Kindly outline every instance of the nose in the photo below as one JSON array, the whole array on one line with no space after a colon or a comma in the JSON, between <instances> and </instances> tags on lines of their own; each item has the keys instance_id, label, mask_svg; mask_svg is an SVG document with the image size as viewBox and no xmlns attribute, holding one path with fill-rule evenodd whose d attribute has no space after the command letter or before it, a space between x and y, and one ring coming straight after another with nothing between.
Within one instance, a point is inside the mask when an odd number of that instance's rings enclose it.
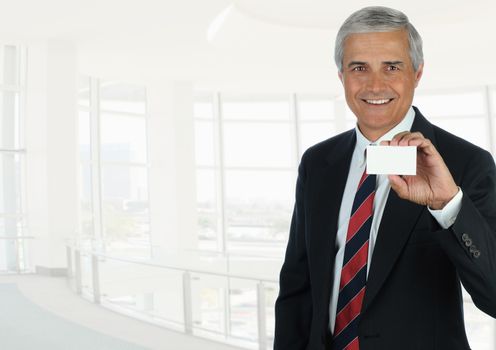
<instances>
[{"instance_id":1,"label":"nose","mask_svg":"<svg viewBox=\"0 0 496 350\"><path fill-rule=\"evenodd\" d=\"M374 72L370 74L369 73L367 84L367 89L371 92L375 94L379 94L384 92L386 89L386 79L383 75L382 72Z\"/></svg>"}]
</instances>

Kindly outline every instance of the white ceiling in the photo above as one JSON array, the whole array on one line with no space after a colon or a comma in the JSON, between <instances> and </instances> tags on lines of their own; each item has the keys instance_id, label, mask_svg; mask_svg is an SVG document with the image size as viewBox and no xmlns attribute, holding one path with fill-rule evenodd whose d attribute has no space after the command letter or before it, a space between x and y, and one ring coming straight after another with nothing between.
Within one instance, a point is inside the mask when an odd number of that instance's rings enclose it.
<instances>
[{"instance_id":1,"label":"white ceiling","mask_svg":"<svg viewBox=\"0 0 496 350\"><path fill-rule=\"evenodd\" d=\"M468 6L467 2L459 1L458 3L448 0L425 1L427 0L411 1L385 0L377 4L377 1L359 0L347 1L346 3L329 0L312 0L308 1L300 0L237 0L236 5L244 12L258 19L280 24L311 28L322 28L336 30L347 17L354 11L366 6L381 5L396 8L406 13L414 23L425 22L441 18L448 18L459 15L466 16ZM470 7L479 8L487 6L495 8L491 1L483 0L476 0L470 3Z\"/></svg>"},{"instance_id":2,"label":"white ceiling","mask_svg":"<svg viewBox=\"0 0 496 350\"><path fill-rule=\"evenodd\" d=\"M220 11L232 2L228 0L211 0L207 1L183 0L140 0L25 0L7 1L3 0L3 9L0 13L0 32L16 34L21 37L36 38L50 37L84 41L102 37L124 36L129 35L133 37L154 37L162 43L169 43L169 38L176 42L183 37L192 38L198 33L203 40L202 35L208 24Z\"/></svg>"},{"instance_id":3,"label":"white ceiling","mask_svg":"<svg viewBox=\"0 0 496 350\"><path fill-rule=\"evenodd\" d=\"M110 38L115 35L130 35L134 37L152 37L164 43L179 42L185 39L202 40L207 26L218 13L231 4L244 14L258 20L281 25L302 28L316 28L336 30L345 18L352 12L362 7L377 4L373 1L361 0L350 0L345 3L327 0L134 0L1 0L2 8L0 12L0 32L16 34L23 37L45 37L81 40L91 40L102 36ZM489 0L454 1L446 0L435 0L400 1L385 0L380 4L397 8L405 12L415 24L420 25L436 22L442 23L463 20L468 18L493 19L496 9L496 2Z\"/></svg>"},{"instance_id":4,"label":"white ceiling","mask_svg":"<svg viewBox=\"0 0 496 350\"><path fill-rule=\"evenodd\" d=\"M281 81L311 81L335 79L335 69L331 60L334 37L338 27L347 16L358 9L375 3L370 1L349 0L344 3L330 0L85 0L0 0L0 39L24 41L37 40L62 40L79 49L82 70L102 74L118 75L124 72L128 74L168 76L178 79L211 80L216 79L238 81L266 78ZM491 51L480 55L496 60L493 17L496 13L496 2L492 0L451 1L445 0L396 1L380 3L404 11L424 37L426 58L440 65L433 68L447 74L460 66L468 79L474 53L478 50ZM230 5L231 10L211 42L207 41L207 30L214 19ZM489 71L496 77L496 68L489 67ZM459 42L464 37L467 42Z\"/></svg>"}]
</instances>

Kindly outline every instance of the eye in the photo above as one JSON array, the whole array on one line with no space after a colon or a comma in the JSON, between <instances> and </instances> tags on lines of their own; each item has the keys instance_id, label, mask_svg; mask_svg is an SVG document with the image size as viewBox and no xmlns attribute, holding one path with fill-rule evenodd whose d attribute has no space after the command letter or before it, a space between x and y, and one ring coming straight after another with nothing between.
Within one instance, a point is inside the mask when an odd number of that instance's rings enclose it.
<instances>
[{"instance_id":1,"label":"eye","mask_svg":"<svg viewBox=\"0 0 496 350\"><path fill-rule=\"evenodd\" d=\"M365 67L363 66L356 66L352 68L352 71L365 71Z\"/></svg>"},{"instance_id":2,"label":"eye","mask_svg":"<svg viewBox=\"0 0 496 350\"><path fill-rule=\"evenodd\" d=\"M394 65L389 65L388 67L387 65L387 70L390 71L395 71L400 69L396 66Z\"/></svg>"}]
</instances>

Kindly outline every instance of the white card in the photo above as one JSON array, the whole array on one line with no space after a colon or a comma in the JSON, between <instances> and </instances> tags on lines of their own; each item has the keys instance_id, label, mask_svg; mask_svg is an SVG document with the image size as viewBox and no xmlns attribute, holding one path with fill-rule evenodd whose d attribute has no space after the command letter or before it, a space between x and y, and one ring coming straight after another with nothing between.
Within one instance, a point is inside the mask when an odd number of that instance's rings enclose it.
<instances>
[{"instance_id":1,"label":"white card","mask_svg":"<svg viewBox=\"0 0 496 350\"><path fill-rule=\"evenodd\" d=\"M404 175L416 175L417 153L417 146L371 146L367 146L367 174L381 174Z\"/></svg>"}]
</instances>

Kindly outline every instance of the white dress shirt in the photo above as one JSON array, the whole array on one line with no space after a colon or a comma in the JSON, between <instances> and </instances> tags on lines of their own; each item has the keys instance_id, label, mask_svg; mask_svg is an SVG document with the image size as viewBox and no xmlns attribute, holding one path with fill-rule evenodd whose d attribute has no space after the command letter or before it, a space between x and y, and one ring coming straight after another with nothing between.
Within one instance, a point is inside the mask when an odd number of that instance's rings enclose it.
<instances>
[{"instance_id":1,"label":"white dress shirt","mask_svg":"<svg viewBox=\"0 0 496 350\"><path fill-rule=\"evenodd\" d=\"M338 227L336 241L336 247L337 251L334 264L333 287L330 300L330 329L332 333L334 329L340 280L350 213L360 178L364 172L366 163L365 152L366 147L371 144L377 145L384 140L390 140L397 134L404 131L410 131L412 125L416 114L411 106L406 115L401 122L375 142L371 142L362 134L357 125L356 130L357 142L351 160L350 168L341 203L338 220ZM379 227L389 192L391 188L389 182L387 175L377 175L377 182L374 203L374 211L370 234L367 270L367 277L369 270L373 251L377 237ZM462 195L461 188L456 195L442 210L429 210L434 217L443 228L448 228L454 223L461 207Z\"/></svg>"}]
</instances>

